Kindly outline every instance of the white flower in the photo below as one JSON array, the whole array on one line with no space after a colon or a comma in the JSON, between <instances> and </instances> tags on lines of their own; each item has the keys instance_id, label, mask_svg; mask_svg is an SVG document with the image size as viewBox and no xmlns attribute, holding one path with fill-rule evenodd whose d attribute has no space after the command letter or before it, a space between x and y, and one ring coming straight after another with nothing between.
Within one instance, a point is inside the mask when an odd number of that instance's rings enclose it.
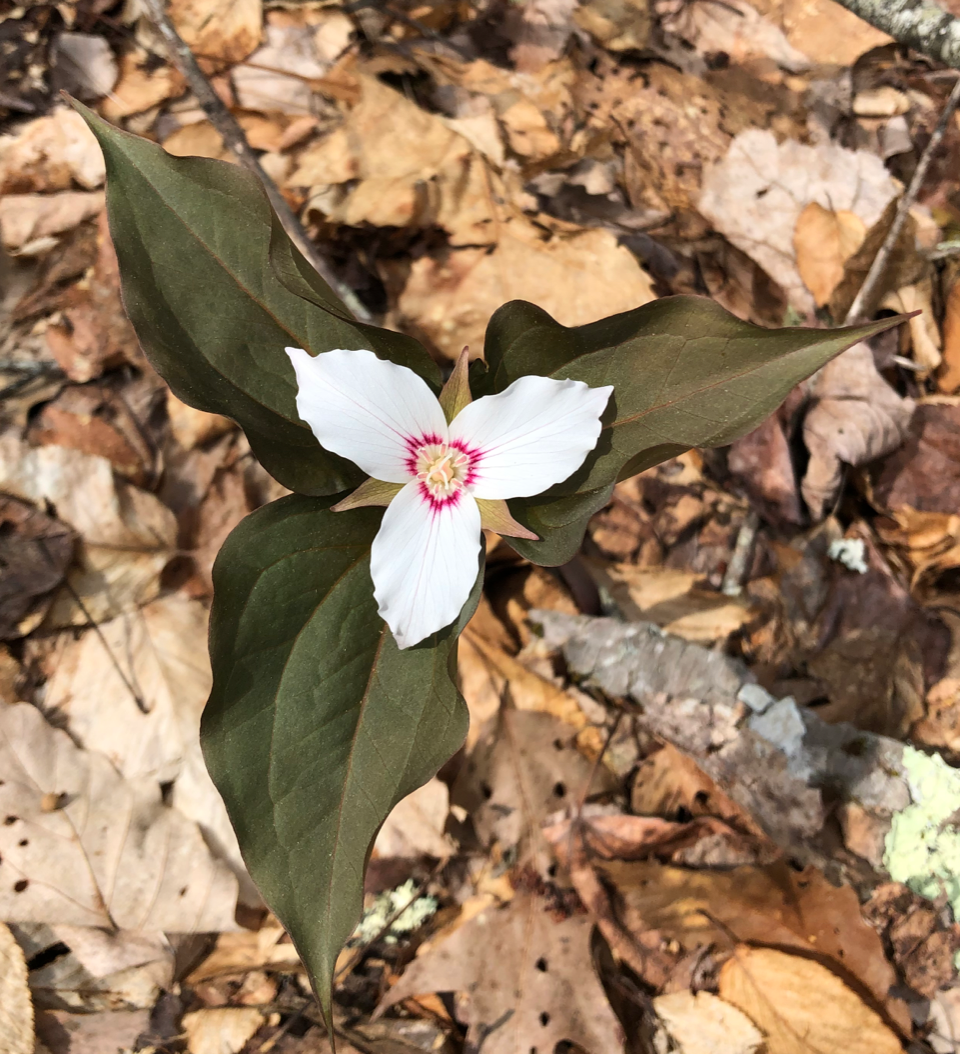
<instances>
[{"instance_id":1,"label":"white flower","mask_svg":"<svg viewBox=\"0 0 960 1054\"><path fill-rule=\"evenodd\" d=\"M370 350L335 350L312 356L302 349L287 348L298 381L297 410L323 447L355 463L372 478L336 507L338 511L370 504L388 505L371 550L371 573L380 612L402 649L412 646L456 619L471 591L478 572L482 525L506 534L537 538L511 518L503 499L536 495L571 476L595 445L601 430L600 417L614 388L592 388L579 381L522 376L501 393L470 401L465 352L438 400L423 379L408 368L380 359Z\"/></svg>"}]
</instances>

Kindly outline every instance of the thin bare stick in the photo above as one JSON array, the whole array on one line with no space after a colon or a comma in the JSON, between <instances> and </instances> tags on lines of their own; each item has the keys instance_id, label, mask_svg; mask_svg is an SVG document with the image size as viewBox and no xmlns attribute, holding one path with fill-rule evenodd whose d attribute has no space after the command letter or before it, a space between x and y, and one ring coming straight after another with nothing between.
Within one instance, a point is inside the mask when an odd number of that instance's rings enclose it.
<instances>
[{"instance_id":1,"label":"thin bare stick","mask_svg":"<svg viewBox=\"0 0 960 1054\"><path fill-rule=\"evenodd\" d=\"M844 321L848 325L857 321L871 306L871 300L875 296L890 257L899 238L910 210L917 198L930 165L934 153L942 140L951 118L960 102L960 78L958 78L944 107L937 125L920 158L911 182L902 196L893 222L885 239L875 257L860 289L849 309Z\"/></svg>"},{"instance_id":2,"label":"thin bare stick","mask_svg":"<svg viewBox=\"0 0 960 1054\"><path fill-rule=\"evenodd\" d=\"M170 50L172 58L183 74L203 110L227 146L244 166L256 174L264 187L273 208L287 232L313 267L360 322L372 323L372 316L353 291L338 279L310 240L299 220L274 182L263 168L255 151L251 148L239 123L214 90L191 50L178 33L166 13L163 0L144 0L145 7Z\"/></svg>"}]
</instances>

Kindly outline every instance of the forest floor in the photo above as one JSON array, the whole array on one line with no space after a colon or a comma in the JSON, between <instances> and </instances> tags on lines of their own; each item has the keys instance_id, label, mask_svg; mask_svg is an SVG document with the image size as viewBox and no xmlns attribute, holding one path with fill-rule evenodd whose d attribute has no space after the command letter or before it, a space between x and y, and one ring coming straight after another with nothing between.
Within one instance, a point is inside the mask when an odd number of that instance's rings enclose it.
<instances>
[{"instance_id":1,"label":"forest floor","mask_svg":"<svg viewBox=\"0 0 960 1054\"><path fill-rule=\"evenodd\" d=\"M580 555L564 568L535 567L491 536L484 599L459 643L460 678L472 720L466 747L387 819L368 867L364 920L341 957L336 996L337 1049L375 1054L616 1054L873 1054L960 1051L960 823L960 456L960 122L952 115L864 315L922 312L833 361L754 432L721 450L694 450L618 484L612 504L593 518ZM241 517L285 491L260 468L233 422L180 403L146 362L124 312L104 212L104 163L92 135L57 93L66 88L112 122L181 154L234 160L137 0L8 6L0 29L0 919L0 1048L13 1054L106 1054L130 1050L202 1054L326 1054L331 1046L293 946L258 898L199 752L198 721L211 681L205 642L214 555ZM673 294L707 295L741 318L766 327L843 323L947 102L957 76L906 50L830 0L306 0L171 0L170 16L322 256L378 322L417 336L446 365L467 345L479 356L488 317L507 299L530 300L575 326ZM210 902L184 905L178 926L110 928L118 903L135 909L188 870L210 875ZM117 827L140 832L110 863L91 868L97 838ZM79 805L61 794L63 772L81 773L89 792Z\"/></svg>"}]
</instances>

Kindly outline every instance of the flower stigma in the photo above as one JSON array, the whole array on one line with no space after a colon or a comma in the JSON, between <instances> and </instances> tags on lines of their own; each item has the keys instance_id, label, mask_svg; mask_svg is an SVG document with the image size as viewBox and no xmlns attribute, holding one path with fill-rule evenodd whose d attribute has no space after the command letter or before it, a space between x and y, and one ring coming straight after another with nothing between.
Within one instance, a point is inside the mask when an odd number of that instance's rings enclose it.
<instances>
[{"instance_id":1,"label":"flower stigma","mask_svg":"<svg viewBox=\"0 0 960 1054\"><path fill-rule=\"evenodd\" d=\"M451 500L462 487L468 482L471 458L461 450L442 442L431 442L423 445L417 450L415 456L416 476L427 490L432 500L441 503Z\"/></svg>"}]
</instances>

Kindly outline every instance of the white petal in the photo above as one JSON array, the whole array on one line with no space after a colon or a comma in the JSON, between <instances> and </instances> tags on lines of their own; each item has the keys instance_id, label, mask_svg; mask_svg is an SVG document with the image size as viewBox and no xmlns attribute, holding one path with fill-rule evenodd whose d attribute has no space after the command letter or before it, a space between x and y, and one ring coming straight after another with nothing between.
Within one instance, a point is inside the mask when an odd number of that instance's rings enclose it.
<instances>
[{"instance_id":1,"label":"white petal","mask_svg":"<svg viewBox=\"0 0 960 1054\"><path fill-rule=\"evenodd\" d=\"M411 444L426 436L444 440L447 434L445 417L437 399L424 380L408 368L379 358L369 350L334 350L313 356L301 349L287 347L286 351L295 369L298 383L297 410L323 447L352 461L373 478L392 483L406 483L413 474L408 464Z\"/></svg>"},{"instance_id":2,"label":"white petal","mask_svg":"<svg viewBox=\"0 0 960 1054\"><path fill-rule=\"evenodd\" d=\"M568 478L581 464L596 444L601 430L600 418L613 391L613 386L592 388L580 381L555 379L530 375L519 378L500 394L478 399L464 408L450 424L450 439L459 441L478 457L471 489L477 498L492 499L533 496Z\"/></svg>"},{"instance_id":3,"label":"white petal","mask_svg":"<svg viewBox=\"0 0 960 1054\"><path fill-rule=\"evenodd\" d=\"M415 480L405 486L387 508L371 550L371 572L380 613L391 629L400 648L409 647L455 621L468 597L478 574L481 539L480 514L475 499L463 489L459 493L459 499L440 506L433 504L420 483Z\"/></svg>"}]
</instances>

